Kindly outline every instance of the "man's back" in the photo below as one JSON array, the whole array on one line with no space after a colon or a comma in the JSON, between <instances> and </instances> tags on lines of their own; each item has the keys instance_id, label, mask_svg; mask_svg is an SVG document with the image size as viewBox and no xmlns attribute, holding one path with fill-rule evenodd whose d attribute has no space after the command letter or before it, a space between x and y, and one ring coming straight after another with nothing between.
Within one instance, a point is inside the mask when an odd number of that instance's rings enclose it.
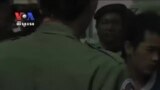
<instances>
[{"instance_id":1,"label":"man's back","mask_svg":"<svg viewBox=\"0 0 160 90\"><path fill-rule=\"evenodd\" d=\"M42 25L38 30L38 31L30 36L20 39L20 40L3 43L1 43L0 48L1 49L0 54L1 54L0 59L0 82L1 84L0 89L3 90L118 90L123 81L125 77L125 74L123 62L119 60L116 60L109 56L107 56L80 43L71 33L69 28L63 25L59 24L50 24L46 25Z\"/></svg>"}]
</instances>

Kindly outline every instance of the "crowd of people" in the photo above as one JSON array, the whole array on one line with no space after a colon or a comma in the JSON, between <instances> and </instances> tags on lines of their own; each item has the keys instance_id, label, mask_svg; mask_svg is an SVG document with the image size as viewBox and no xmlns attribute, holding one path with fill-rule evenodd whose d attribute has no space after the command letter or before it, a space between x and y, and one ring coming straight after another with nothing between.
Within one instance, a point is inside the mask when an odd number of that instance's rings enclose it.
<instances>
[{"instance_id":1,"label":"crowd of people","mask_svg":"<svg viewBox=\"0 0 160 90\"><path fill-rule=\"evenodd\" d=\"M157 12L148 11L142 12L137 14L123 4L118 3L105 5L96 11L98 0L38 0L38 5L32 5L28 6L24 5L15 5L6 0L2 0L0 3L0 70L0 90L160 90L160 50L160 16ZM15 19L14 12L16 11L24 11L22 12L32 11L35 17L35 27L28 26L24 27L15 27ZM97 21L95 25L99 39L99 44L90 44L89 42L83 43L80 42L80 37L84 35L89 25L93 18ZM20 28L19 32L15 32L13 31Z\"/></svg>"}]
</instances>

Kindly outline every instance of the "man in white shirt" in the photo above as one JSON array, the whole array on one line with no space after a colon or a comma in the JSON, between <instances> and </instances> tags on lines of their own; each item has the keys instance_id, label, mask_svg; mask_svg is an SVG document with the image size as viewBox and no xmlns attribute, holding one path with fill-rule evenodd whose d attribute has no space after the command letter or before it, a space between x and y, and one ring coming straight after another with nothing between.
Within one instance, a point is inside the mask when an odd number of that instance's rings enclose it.
<instances>
[{"instance_id":1,"label":"man in white shirt","mask_svg":"<svg viewBox=\"0 0 160 90\"><path fill-rule=\"evenodd\" d=\"M125 53L126 63L132 79L131 79L138 90L151 90L155 87L155 83L157 78L157 72L158 66L160 62L160 18L157 14L153 13L146 12L138 15L135 17L130 25L128 34L127 39L125 42Z\"/></svg>"}]
</instances>

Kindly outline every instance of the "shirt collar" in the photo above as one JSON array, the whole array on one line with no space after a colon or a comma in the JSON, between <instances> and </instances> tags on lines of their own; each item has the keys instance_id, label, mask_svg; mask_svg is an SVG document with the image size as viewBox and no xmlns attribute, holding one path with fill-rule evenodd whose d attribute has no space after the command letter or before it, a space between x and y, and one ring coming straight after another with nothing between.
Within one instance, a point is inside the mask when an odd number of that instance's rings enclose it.
<instances>
[{"instance_id":1,"label":"shirt collar","mask_svg":"<svg viewBox=\"0 0 160 90\"><path fill-rule=\"evenodd\" d=\"M106 52L111 52L116 54L120 56L122 55L122 51L115 52L108 50L106 50L102 45L100 41L97 45L97 49L98 48Z\"/></svg>"},{"instance_id":2,"label":"shirt collar","mask_svg":"<svg viewBox=\"0 0 160 90\"><path fill-rule=\"evenodd\" d=\"M46 23L48 24L43 23L37 30L38 32L48 34L55 34L64 36L69 37L75 39L76 39L76 38L73 33L73 30L67 26L61 23Z\"/></svg>"}]
</instances>

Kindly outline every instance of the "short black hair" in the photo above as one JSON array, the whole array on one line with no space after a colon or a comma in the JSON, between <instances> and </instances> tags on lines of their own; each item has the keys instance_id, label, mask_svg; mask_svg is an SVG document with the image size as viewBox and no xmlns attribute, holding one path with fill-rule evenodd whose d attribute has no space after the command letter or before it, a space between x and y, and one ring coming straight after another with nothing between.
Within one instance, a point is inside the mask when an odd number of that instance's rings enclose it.
<instances>
[{"instance_id":1,"label":"short black hair","mask_svg":"<svg viewBox=\"0 0 160 90\"><path fill-rule=\"evenodd\" d=\"M135 47L137 47L141 41L142 42L144 40L144 36L146 31L152 32L153 33L157 33L155 34L160 35L160 17L157 13L151 12L145 12L140 14L139 14L134 17L132 21L129 25L127 36L126 40L127 38L127 42L128 41Z\"/></svg>"},{"instance_id":2,"label":"short black hair","mask_svg":"<svg viewBox=\"0 0 160 90\"><path fill-rule=\"evenodd\" d=\"M106 5L104 6L99 9L98 10L95 15L94 18L97 20L103 16L104 15L108 13L114 12L115 13L119 13L117 14L123 15L124 13L127 9L125 5L121 4L108 4L110 5Z\"/></svg>"},{"instance_id":3,"label":"short black hair","mask_svg":"<svg viewBox=\"0 0 160 90\"><path fill-rule=\"evenodd\" d=\"M91 0L38 0L39 4L44 16L52 17L50 16L52 16L61 20L68 21L72 21L78 17L81 13L83 10L84 12L84 10Z\"/></svg>"},{"instance_id":4,"label":"short black hair","mask_svg":"<svg viewBox=\"0 0 160 90\"><path fill-rule=\"evenodd\" d=\"M124 18L130 13L134 14L123 4L116 3L118 4L112 4L106 5L102 7L99 9L98 10L94 16L95 19L98 20L104 15L108 13L115 13L119 14L122 18Z\"/></svg>"}]
</instances>

